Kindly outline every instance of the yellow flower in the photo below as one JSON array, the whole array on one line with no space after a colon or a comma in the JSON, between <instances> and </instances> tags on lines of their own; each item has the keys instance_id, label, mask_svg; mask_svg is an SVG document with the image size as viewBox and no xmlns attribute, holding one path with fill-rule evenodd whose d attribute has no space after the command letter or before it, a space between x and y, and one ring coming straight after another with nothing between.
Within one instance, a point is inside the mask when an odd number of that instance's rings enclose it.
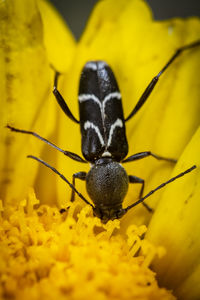
<instances>
[{"instance_id":1,"label":"yellow flower","mask_svg":"<svg viewBox=\"0 0 200 300\"><path fill-rule=\"evenodd\" d=\"M159 284L173 291L181 299L200 299L199 276L199 262L200 244L198 236L199 204L199 168L148 199L148 204L156 210L152 216L140 205L128 212L124 218L103 224L96 218L92 216L91 208L78 198L73 204L69 202L71 191L66 184L52 174L45 168L26 158L27 153L42 157L56 167L70 180L72 174L80 170L80 164L58 154L55 159L54 152L35 138L10 132L4 127L8 124L23 129L35 131L58 144L63 148L81 155L79 126L74 125L58 108L51 94L54 72L50 65L65 75L60 78L58 87L68 104L74 115L78 117L77 89L81 70L86 61L103 59L111 66L118 80L122 94L125 117L129 114L150 81L162 68L177 48L199 39L200 19L193 17L186 20L176 19L160 22L153 21L150 10L143 0L109 0L99 1L80 41L76 46L74 39L57 13L50 4L43 0L32 0L28 2L20 0L7 0L0 3L0 28L1 102L0 111L1 149L1 198L4 203L0 207L1 214L0 257L0 298L25 299L57 299L84 299L88 298L105 299L175 299L169 291L158 287L154 273L148 268L151 264L156 271ZM126 165L128 173L145 179L145 193L169 178L196 164L200 164L198 153L200 146L199 114L200 110L199 96L199 47L184 52L169 68L163 75L149 99L133 119L127 122L127 132L130 154L149 150L160 155L178 159L177 166L151 158ZM129 192L124 203L124 207L138 200L139 188L130 186ZM62 207L71 206L62 216L53 204ZM86 196L84 183L77 183L77 189ZM33 185L43 205L40 206L33 190ZM83 166L80 171L88 171L88 167ZM149 222L145 239L146 226Z\"/></svg>"}]
</instances>

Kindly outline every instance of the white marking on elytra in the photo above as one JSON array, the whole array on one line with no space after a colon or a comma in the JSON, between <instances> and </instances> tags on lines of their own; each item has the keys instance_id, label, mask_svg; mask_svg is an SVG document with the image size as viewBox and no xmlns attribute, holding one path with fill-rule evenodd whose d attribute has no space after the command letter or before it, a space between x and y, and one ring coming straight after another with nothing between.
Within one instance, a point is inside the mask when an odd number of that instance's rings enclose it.
<instances>
[{"instance_id":1,"label":"white marking on elytra","mask_svg":"<svg viewBox=\"0 0 200 300\"><path fill-rule=\"evenodd\" d=\"M80 103L90 100L92 100L99 105L100 109L101 107L101 103L98 98L99 97L97 97L93 94L82 94L78 96L78 97Z\"/></svg>"},{"instance_id":2,"label":"white marking on elytra","mask_svg":"<svg viewBox=\"0 0 200 300\"><path fill-rule=\"evenodd\" d=\"M98 137L102 147L105 146L105 143L103 138L98 127L91 122L90 121L86 121L84 124L84 129L86 130L90 128L94 129ZM123 123L121 119L118 118L111 126L110 128L108 141L106 147L107 148L111 145L113 133L116 127L120 127L121 128L123 127ZM106 151L101 155L104 156L111 156L110 152Z\"/></svg>"},{"instance_id":3,"label":"white marking on elytra","mask_svg":"<svg viewBox=\"0 0 200 300\"><path fill-rule=\"evenodd\" d=\"M107 101L111 100L111 99L115 98L119 100L121 100L121 96L120 92L114 92L112 93L111 93L106 96L105 97L102 104L103 106L103 110L105 110L105 108Z\"/></svg>"},{"instance_id":4,"label":"white marking on elytra","mask_svg":"<svg viewBox=\"0 0 200 300\"><path fill-rule=\"evenodd\" d=\"M102 146L103 146L105 145L104 140L102 136L98 127L99 126L94 125L92 122L88 121L87 120L84 124L84 128L86 131L89 127L90 128L94 129L97 135Z\"/></svg>"},{"instance_id":5,"label":"white marking on elytra","mask_svg":"<svg viewBox=\"0 0 200 300\"><path fill-rule=\"evenodd\" d=\"M101 112L102 119L104 132L105 132L105 124L104 126L105 118L105 109L107 102L113 99L114 98L118 100L121 100L121 96L120 92L116 91L117 92L108 93L110 94L106 95L102 102L100 101L98 97L93 94L83 94L79 95L79 102L81 103L87 101L92 101L98 104ZM97 135L102 146L106 145L98 127L91 122L90 121L86 121L84 124L84 128L86 131L89 127L90 128L94 129ZM116 127L123 127L123 123L121 119L117 119L113 125L112 123L110 130L108 139L107 143L107 147L109 147L111 143L112 139L113 132Z\"/></svg>"},{"instance_id":6,"label":"white marking on elytra","mask_svg":"<svg viewBox=\"0 0 200 300\"><path fill-rule=\"evenodd\" d=\"M114 98L120 100L121 100L121 96L120 92L112 92L105 96L105 97L102 102L100 101L98 97L93 94L80 94L78 98L80 103L84 102L85 101L91 100L98 104L100 108L102 117L102 120L104 120L105 116L105 111L106 103Z\"/></svg>"},{"instance_id":7,"label":"white marking on elytra","mask_svg":"<svg viewBox=\"0 0 200 300\"><path fill-rule=\"evenodd\" d=\"M86 64L84 68L90 69L94 71L95 71L98 69L96 68L101 69L104 67L108 65L103 61L99 61L95 62L91 61L87 63Z\"/></svg>"},{"instance_id":8,"label":"white marking on elytra","mask_svg":"<svg viewBox=\"0 0 200 300\"><path fill-rule=\"evenodd\" d=\"M98 70L97 69L97 67L96 63L92 62L88 62L85 66L85 68L92 69L94 71Z\"/></svg>"},{"instance_id":9,"label":"white marking on elytra","mask_svg":"<svg viewBox=\"0 0 200 300\"><path fill-rule=\"evenodd\" d=\"M107 147L109 147L111 143L112 139L112 136L115 128L118 127L122 128L123 127L123 123L121 119L118 118L111 126L109 133L109 139L108 137Z\"/></svg>"}]
</instances>

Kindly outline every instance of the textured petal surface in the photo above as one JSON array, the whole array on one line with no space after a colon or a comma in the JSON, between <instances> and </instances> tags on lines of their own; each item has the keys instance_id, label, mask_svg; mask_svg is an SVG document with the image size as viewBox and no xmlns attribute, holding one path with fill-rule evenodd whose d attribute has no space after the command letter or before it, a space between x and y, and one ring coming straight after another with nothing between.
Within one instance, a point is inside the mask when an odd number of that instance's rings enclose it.
<instances>
[{"instance_id":1,"label":"textured petal surface","mask_svg":"<svg viewBox=\"0 0 200 300\"><path fill-rule=\"evenodd\" d=\"M28 5L25 1L2 1L0 5L0 13L1 41L0 45L1 85L0 125L1 135L0 154L1 152L1 197L6 201L16 201L26 194L28 186L33 183L36 170L36 166L26 159L26 154L31 150L38 154L39 150L34 148L34 144L28 136L12 133L4 127L8 124L22 129L31 130L42 127L41 133L48 133L51 129L53 124L53 114L51 106L48 101L50 90L50 70L43 45L42 25L40 16L35 1L31 0ZM47 123L51 125L47 129Z\"/></svg>"},{"instance_id":2,"label":"textured petal surface","mask_svg":"<svg viewBox=\"0 0 200 300\"><path fill-rule=\"evenodd\" d=\"M54 12L52 7L46 2L42 1L40 6L42 13L42 19L35 0L28 1L1 1L0 6L0 59L1 71L0 78L1 82L0 91L1 96L0 115L0 132L1 136L0 149L1 157L0 168L1 172L0 177L0 197L8 202L13 201L16 203L19 199L25 196L30 185L32 185L39 165L25 158L27 154L33 154L37 156L40 152L44 145L33 138L26 135L11 133L5 126L8 124L21 129L38 131L37 132L47 138L55 126L56 102L52 95L53 79L53 71L50 67L50 63L59 67L64 52L68 53L67 59L63 61L63 68L67 69L74 49L74 42L72 37L65 25L61 20L59 15ZM55 26L58 31L56 38L50 40L50 26L48 31L47 24L55 22ZM52 49L52 43L56 44L60 46L54 56L49 49ZM43 21L44 23L44 33L43 30Z\"/></svg>"},{"instance_id":3,"label":"textured petal surface","mask_svg":"<svg viewBox=\"0 0 200 300\"><path fill-rule=\"evenodd\" d=\"M61 72L67 72L70 66L71 66L72 60L74 53L76 44L73 36L71 32L67 27L67 25L64 21L60 15L51 4L49 1L43 0L38 0L38 4L42 19L44 31L44 44L47 51L49 61L53 65L55 69Z\"/></svg>"},{"instance_id":4,"label":"textured petal surface","mask_svg":"<svg viewBox=\"0 0 200 300\"><path fill-rule=\"evenodd\" d=\"M199 156L200 142L200 127L189 142L181 157L172 175L178 174L182 170L186 169L194 164L198 167L196 170L173 183L166 189L160 202L149 224L147 236L151 241L164 246L167 251L165 258L155 262L154 267L158 274L161 283L175 290L178 286L177 292L178 296L181 295L182 299L198 299L200 296L200 289L199 284L195 284L199 274L199 265L200 241L199 237L200 227L199 223L200 215L200 205L199 201L200 197L200 174L199 170L200 160ZM189 295L189 282L192 289Z\"/></svg>"}]
</instances>

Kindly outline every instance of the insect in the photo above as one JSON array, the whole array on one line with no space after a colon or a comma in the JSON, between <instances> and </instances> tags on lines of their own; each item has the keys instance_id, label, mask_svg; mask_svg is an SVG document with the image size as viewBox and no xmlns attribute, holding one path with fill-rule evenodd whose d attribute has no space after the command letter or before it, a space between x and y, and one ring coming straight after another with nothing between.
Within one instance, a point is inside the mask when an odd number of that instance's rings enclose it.
<instances>
[{"instance_id":1,"label":"insect","mask_svg":"<svg viewBox=\"0 0 200 300\"><path fill-rule=\"evenodd\" d=\"M180 177L192 171L197 166L192 167L163 183L143 197L144 180L133 175L128 175L121 164L130 162L150 156L154 157L155 159L168 161L175 164L176 160L160 156L149 151L142 152L134 154L126 158L128 151L128 145L125 128L125 123L133 117L145 103L163 73L182 52L200 45L200 41L196 41L177 50L158 74L154 77L146 88L136 105L126 119L124 117L120 91L114 75L110 67L103 61L90 61L85 64L81 74L79 88L79 121L74 117L67 104L58 90L57 86L59 73L56 73L53 92L56 98L58 103L66 115L74 122L80 125L82 141L82 153L84 158L72 152L63 150L39 135L35 132L17 129L8 125L7 127L13 131L33 135L61 152L70 158L81 163L91 163L91 168L89 172L80 172L73 174L72 184L59 172L53 167L44 161L32 155L27 156L36 160L44 165L60 176L72 189L71 201L74 201L75 193L86 203L92 207L94 215L100 218L104 222L120 218L135 206L141 203L149 210L152 211L144 201L147 198L156 191ZM137 183L141 184L141 188L139 200L125 208L122 207L123 200L127 193L129 183ZM93 203L91 203L75 188L75 179L85 180L87 191Z\"/></svg>"}]
</instances>

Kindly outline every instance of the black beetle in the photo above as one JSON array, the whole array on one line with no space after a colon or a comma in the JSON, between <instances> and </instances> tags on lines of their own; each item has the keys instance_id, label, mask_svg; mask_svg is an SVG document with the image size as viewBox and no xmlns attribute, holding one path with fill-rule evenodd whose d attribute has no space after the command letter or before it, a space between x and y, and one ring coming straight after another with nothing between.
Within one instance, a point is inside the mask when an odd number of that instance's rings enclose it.
<instances>
[{"instance_id":1,"label":"black beetle","mask_svg":"<svg viewBox=\"0 0 200 300\"><path fill-rule=\"evenodd\" d=\"M122 105L121 96L117 82L111 68L103 61L90 61L86 63L81 73L79 89L79 109L80 121L74 117L62 96L57 89L57 84L59 73L56 73L53 92L60 106L67 116L73 121L80 124L82 143L82 151L84 159L75 153L63 150L37 134L31 131L17 129L8 125L7 127L13 131L24 133L31 134L45 142L71 158L82 163L90 162L91 168L89 172L80 172L73 174L73 180L72 184L59 172L47 163L36 157L31 155L27 156L42 163L60 176L63 180L69 184L72 189L71 201L74 201L75 192L88 204L92 207L94 214L104 222L121 217L130 209L141 202L151 212L151 208L143 201L153 193L167 184L182 176L196 168L196 165L192 167L163 183L143 197L144 180L135 176L127 174L121 163L125 163L151 156L159 160L165 160L171 162L176 162L176 160L159 156L149 151L141 152L130 156L126 158L128 151L128 145L125 128L125 122L132 118L145 102L151 93L159 78L168 67L183 51L200 45L200 40L193 43L179 48L162 69L152 80L145 90L134 108L125 120ZM139 200L126 208L122 208L123 200L127 192L129 183L138 183L142 184ZM91 204L75 187L75 178L86 181L87 192L95 205Z\"/></svg>"}]
</instances>

